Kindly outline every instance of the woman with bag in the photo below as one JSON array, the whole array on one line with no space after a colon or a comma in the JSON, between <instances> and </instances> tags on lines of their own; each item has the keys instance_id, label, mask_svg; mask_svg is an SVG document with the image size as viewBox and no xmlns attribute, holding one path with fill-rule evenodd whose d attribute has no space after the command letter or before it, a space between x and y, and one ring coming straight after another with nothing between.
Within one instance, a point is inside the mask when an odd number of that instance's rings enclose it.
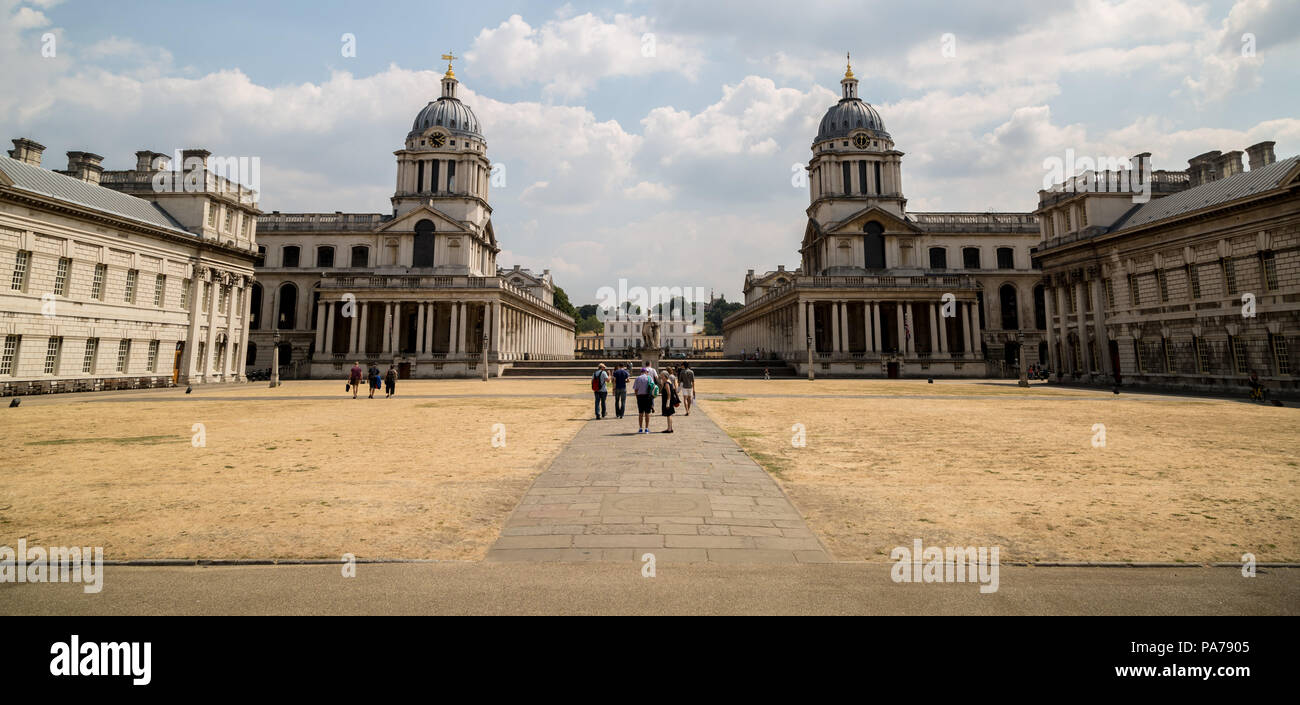
<instances>
[{"instance_id":1,"label":"woman with bag","mask_svg":"<svg viewBox=\"0 0 1300 705\"><path fill-rule=\"evenodd\" d=\"M661 413L666 419L668 427L662 433L673 433L672 420L672 416L675 412L675 407L680 403L675 384L669 375L666 370L660 372L660 383L662 399L661 404Z\"/></svg>"}]
</instances>

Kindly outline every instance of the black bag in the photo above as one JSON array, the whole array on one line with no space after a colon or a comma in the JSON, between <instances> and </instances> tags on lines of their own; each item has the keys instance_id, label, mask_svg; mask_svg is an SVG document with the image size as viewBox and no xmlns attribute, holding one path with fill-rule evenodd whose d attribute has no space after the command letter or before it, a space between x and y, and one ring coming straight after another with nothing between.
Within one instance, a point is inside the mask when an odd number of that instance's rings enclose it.
<instances>
[{"instance_id":1,"label":"black bag","mask_svg":"<svg viewBox=\"0 0 1300 705\"><path fill-rule=\"evenodd\" d=\"M345 393L349 391L351 386L350 383L345 383Z\"/></svg>"}]
</instances>

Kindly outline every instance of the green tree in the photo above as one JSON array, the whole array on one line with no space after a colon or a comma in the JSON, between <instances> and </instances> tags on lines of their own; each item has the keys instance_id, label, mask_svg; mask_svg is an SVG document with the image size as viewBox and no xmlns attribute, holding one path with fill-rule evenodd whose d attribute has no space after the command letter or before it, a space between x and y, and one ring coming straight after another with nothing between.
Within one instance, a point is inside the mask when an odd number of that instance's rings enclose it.
<instances>
[{"instance_id":1,"label":"green tree","mask_svg":"<svg viewBox=\"0 0 1300 705\"><path fill-rule=\"evenodd\" d=\"M553 298L555 307L562 312L576 320L580 317L577 311L571 303L567 294L561 287L556 285Z\"/></svg>"},{"instance_id":2,"label":"green tree","mask_svg":"<svg viewBox=\"0 0 1300 705\"><path fill-rule=\"evenodd\" d=\"M723 319L744 307L744 303L736 302L727 302L723 296L719 296L713 303L706 316L705 325L705 335L721 335L723 331L722 325Z\"/></svg>"}]
</instances>

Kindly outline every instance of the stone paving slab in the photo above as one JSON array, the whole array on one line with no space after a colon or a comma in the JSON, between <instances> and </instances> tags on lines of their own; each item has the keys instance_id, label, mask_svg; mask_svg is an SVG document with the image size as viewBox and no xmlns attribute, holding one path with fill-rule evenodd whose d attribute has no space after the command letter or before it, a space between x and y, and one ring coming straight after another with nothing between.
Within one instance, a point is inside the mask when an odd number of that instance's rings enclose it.
<instances>
[{"instance_id":1,"label":"stone paving slab","mask_svg":"<svg viewBox=\"0 0 1300 705\"><path fill-rule=\"evenodd\" d=\"M507 522L485 560L505 562L641 561L646 552L654 554L656 562L689 562L783 564L831 562L830 556L773 479L697 406L689 417L679 411L674 417L674 433L636 434L636 415L589 421L533 484ZM651 428L662 431L666 425L662 417L654 416Z\"/></svg>"}]
</instances>

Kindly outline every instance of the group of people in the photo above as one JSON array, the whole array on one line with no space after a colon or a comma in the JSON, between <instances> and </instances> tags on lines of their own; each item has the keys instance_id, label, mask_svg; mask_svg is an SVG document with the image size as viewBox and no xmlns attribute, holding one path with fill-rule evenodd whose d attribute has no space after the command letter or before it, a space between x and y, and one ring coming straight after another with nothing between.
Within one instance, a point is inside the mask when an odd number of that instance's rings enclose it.
<instances>
[{"instance_id":1,"label":"group of people","mask_svg":"<svg viewBox=\"0 0 1300 705\"><path fill-rule=\"evenodd\" d=\"M681 367L668 367L656 370L648 364L640 368L638 375L634 377L626 364L619 362L611 374L604 363L600 363L591 380L594 397L594 412L596 421L607 417L607 396L613 388L615 418L624 418L629 383L636 400L638 419L638 434L650 432L650 418L654 413L654 399L660 397L660 413L666 420L667 426L663 433L673 433L672 418L679 406L685 406L684 414L688 416L695 398L695 374L688 363L683 363Z\"/></svg>"},{"instance_id":2,"label":"group of people","mask_svg":"<svg viewBox=\"0 0 1300 705\"><path fill-rule=\"evenodd\" d=\"M358 362L354 362L349 374L348 383L345 387L345 391L351 390L354 399L358 398L358 393L364 378L369 388L369 398L374 398L375 393L383 386L386 393L385 398L395 397L395 386L398 375L395 366L390 366L386 374L381 375L379 368L372 363L368 370L364 371Z\"/></svg>"}]
</instances>

